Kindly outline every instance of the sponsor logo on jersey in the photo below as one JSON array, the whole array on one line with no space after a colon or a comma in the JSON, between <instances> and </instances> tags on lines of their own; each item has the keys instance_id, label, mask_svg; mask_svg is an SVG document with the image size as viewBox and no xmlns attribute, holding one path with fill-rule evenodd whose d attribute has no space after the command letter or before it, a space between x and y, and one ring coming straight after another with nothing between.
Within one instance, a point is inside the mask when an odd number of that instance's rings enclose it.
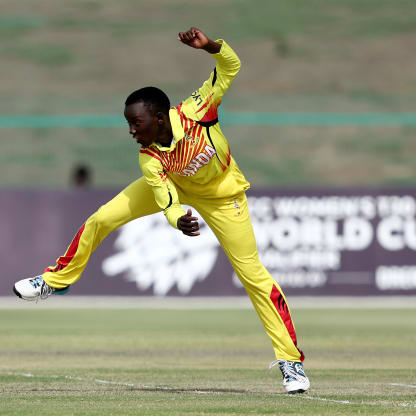
<instances>
[{"instance_id":1,"label":"sponsor logo on jersey","mask_svg":"<svg viewBox=\"0 0 416 416\"><path fill-rule=\"evenodd\" d=\"M191 94L191 95L194 100L197 104L198 106L202 104L203 100L202 100L201 96L198 91L196 91Z\"/></svg>"},{"instance_id":2,"label":"sponsor logo on jersey","mask_svg":"<svg viewBox=\"0 0 416 416\"><path fill-rule=\"evenodd\" d=\"M236 214L235 212L234 216L239 216L241 213L241 208L239 204L238 205L237 200L234 200L232 203L235 209L236 209Z\"/></svg>"},{"instance_id":3,"label":"sponsor logo on jersey","mask_svg":"<svg viewBox=\"0 0 416 416\"><path fill-rule=\"evenodd\" d=\"M216 153L215 149L213 147L206 145L204 151L195 156L191 161L182 171L178 172L179 175L184 176L191 176L196 174L199 169L207 165Z\"/></svg>"}]
</instances>

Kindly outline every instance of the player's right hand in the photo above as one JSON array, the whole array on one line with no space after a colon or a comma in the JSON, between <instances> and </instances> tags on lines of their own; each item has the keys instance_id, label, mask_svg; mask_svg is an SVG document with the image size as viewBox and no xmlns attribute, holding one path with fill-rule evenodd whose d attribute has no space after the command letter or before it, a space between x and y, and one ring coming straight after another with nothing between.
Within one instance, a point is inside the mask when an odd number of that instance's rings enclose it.
<instances>
[{"instance_id":1,"label":"player's right hand","mask_svg":"<svg viewBox=\"0 0 416 416\"><path fill-rule=\"evenodd\" d=\"M209 40L207 36L202 32L198 29L194 27L192 27L187 31L183 32L179 32L178 36L178 40L179 40L183 43L191 47L198 49L204 48L209 42Z\"/></svg>"},{"instance_id":2,"label":"player's right hand","mask_svg":"<svg viewBox=\"0 0 416 416\"><path fill-rule=\"evenodd\" d=\"M192 236L196 236L200 235L199 228L198 218L192 216L192 211L188 207L187 214L180 217L178 219L177 223L178 229L182 231L184 235Z\"/></svg>"}]
</instances>

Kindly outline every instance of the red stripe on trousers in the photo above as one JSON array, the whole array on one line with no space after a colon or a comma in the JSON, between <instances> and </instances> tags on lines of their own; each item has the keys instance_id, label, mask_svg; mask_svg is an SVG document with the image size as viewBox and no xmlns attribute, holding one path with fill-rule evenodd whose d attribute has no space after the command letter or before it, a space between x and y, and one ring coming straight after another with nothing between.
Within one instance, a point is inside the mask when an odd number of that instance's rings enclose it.
<instances>
[{"instance_id":1,"label":"red stripe on trousers","mask_svg":"<svg viewBox=\"0 0 416 416\"><path fill-rule=\"evenodd\" d=\"M57 272L63 269L68 265L75 255L77 251L80 239L85 227L85 223L83 225L75 236L73 240L67 250L64 256L59 257L56 267L52 269L51 268L47 268L46 267L45 272Z\"/></svg>"},{"instance_id":2,"label":"red stripe on trousers","mask_svg":"<svg viewBox=\"0 0 416 416\"><path fill-rule=\"evenodd\" d=\"M300 359L302 363L305 357L303 353L297 346L297 339L296 334L292 320L287 306L285 300L280 292L274 284L271 293L270 298L283 321L285 325L294 344L298 350L301 356Z\"/></svg>"}]
</instances>

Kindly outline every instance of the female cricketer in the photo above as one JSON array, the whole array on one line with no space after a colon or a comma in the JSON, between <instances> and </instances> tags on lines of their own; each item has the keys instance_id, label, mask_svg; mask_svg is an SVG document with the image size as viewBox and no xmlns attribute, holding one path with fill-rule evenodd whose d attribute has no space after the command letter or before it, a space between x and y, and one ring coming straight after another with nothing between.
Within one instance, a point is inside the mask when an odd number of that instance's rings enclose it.
<instances>
[{"instance_id":1,"label":"female cricketer","mask_svg":"<svg viewBox=\"0 0 416 416\"><path fill-rule=\"evenodd\" d=\"M244 286L272 342L276 360L271 363L270 368L278 365L283 375L283 384L287 393L302 393L309 389L310 383L303 369L303 352L298 348L295 330L284 294L277 283L260 262L247 204L245 192L249 185L230 153L230 147L219 126L218 111L222 98L240 69L240 60L228 44L223 40L212 41L196 27L178 34L178 38L182 43L196 49L202 49L211 54L216 61L216 66L207 81L187 99L175 107L170 107L170 101L164 92L154 87L146 87L135 91L126 99L124 115L128 123L130 136L140 145L139 163L144 176L128 186L113 199L101 207L83 224L63 256L59 257L55 266L46 268L42 275L18 281L14 286L15 294L25 300L45 299L52 294L63 294L79 279L92 253L108 234L131 220L162 211L173 228L191 237L199 236L198 218L194 217L190 208L185 212L181 204L193 207L198 211L215 234L240 280Z\"/></svg>"}]
</instances>

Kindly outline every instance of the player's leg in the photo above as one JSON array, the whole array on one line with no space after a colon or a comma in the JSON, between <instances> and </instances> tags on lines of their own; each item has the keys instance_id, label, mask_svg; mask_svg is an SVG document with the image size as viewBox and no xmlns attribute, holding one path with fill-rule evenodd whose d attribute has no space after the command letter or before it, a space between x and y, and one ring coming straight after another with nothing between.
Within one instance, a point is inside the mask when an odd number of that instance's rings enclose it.
<instances>
[{"instance_id":1,"label":"player's leg","mask_svg":"<svg viewBox=\"0 0 416 416\"><path fill-rule=\"evenodd\" d=\"M161 211L155 202L152 190L142 177L131 184L110 201L101 207L87 219L76 235L63 256L59 257L55 266L48 267L42 275L31 279L24 279L16 283L14 290L17 295L28 300L37 299L41 296L46 297L53 292L64 289L76 282L80 277L92 253L107 235L122 225L134 219Z\"/></svg>"},{"instance_id":2,"label":"player's leg","mask_svg":"<svg viewBox=\"0 0 416 416\"><path fill-rule=\"evenodd\" d=\"M305 383L292 382L289 387L285 384L286 390L290 392L305 391L309 386L309 382L303 372L302 363L304 354L297 348L297 340L294 326L286 300L281 288L262 264L259 258L254 234L250 218L245 194L241 194L237 199L229 201L204 201L204 203L196 202L195 207L216 235L240 280L244 286L264 326L267 333L271 339L277 361L286 379L295 376L299 372L299 378Z\"/></svg>"}]
</instances>

